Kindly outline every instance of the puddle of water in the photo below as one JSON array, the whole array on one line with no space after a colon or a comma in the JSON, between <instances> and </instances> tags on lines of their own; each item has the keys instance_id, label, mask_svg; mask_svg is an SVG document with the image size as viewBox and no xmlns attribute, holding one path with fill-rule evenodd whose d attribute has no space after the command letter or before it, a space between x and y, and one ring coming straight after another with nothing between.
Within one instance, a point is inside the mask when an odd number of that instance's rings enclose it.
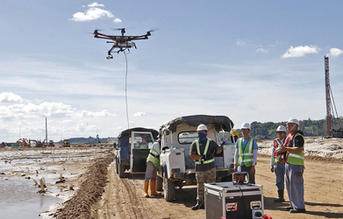
<instances>
[{"instance_id":1,"label":"puddle of water","mask_svg":"<svg viewBox=\"0 0 343 219\"><path fill-rule=\"evenodd\" d=\"M36 218L40 218L39 215L42 212L49 210L49 206L61 200L48 194L42 195L36 192L39 190L33 186L31 181L15 177L5 180L4 177L0 177L0 210L1 208L0 218L14 218L19 219L24 218L29 219Z\"/></svg>"}]
</instances>

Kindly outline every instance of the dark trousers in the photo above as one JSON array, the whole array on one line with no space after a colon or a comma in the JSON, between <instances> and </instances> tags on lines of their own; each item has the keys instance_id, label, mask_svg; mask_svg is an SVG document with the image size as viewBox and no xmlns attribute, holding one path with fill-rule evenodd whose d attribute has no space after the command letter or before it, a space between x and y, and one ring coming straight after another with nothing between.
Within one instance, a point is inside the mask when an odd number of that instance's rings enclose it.
<instances>
[{"instance_id":1,"label":"dark trousers","mask_svg":"<svg viewBox=\"0 0 343 219\"><path fill-rule=\"evenodd\" d=\"M276 177L276 184L278 191L283 190L284 190L284 186L285 170L285 164L280 163L276 163L274 166L275 173Z\"/></svg>"},{"instance_id":2,"label":"dark trousers","mask_svg":"<svg viewBox=\"0 0 343 219\"><path fill-rule=\"evenodd\" d=\"M249 183L255 184L255 174L251 174L250 172L251 168L252 167L240 166L240 171L243 172L247 172L249 177Z\"/></svg>"}]
</instances>

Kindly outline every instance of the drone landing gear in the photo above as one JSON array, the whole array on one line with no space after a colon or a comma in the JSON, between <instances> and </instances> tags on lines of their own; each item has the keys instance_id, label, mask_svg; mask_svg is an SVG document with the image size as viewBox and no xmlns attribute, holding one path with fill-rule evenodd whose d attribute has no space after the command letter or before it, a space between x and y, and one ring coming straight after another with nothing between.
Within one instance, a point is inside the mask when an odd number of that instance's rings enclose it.
<instances>
[{"instance_id":1,"label":"drone landing gear","mask_svg":"<svg viewBox=\"0 0 343 219\"><path fill-rule=\"evenodd\" d=\"M108 59L113 59L113 56L111 55L109 55L105 58Z\"/></svg>"}]
</instances>

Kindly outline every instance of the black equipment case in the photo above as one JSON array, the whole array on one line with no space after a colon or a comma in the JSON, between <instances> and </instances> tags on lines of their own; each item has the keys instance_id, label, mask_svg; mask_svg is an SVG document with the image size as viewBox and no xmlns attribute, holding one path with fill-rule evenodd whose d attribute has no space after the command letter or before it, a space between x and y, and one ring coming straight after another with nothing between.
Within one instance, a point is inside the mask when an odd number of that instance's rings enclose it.
<instances>
[{"instance_id":1,"label":"black equipment case","mask_svg":"<svg viewBox=\"0 0 343 219\"><path fill-rule=\"evenodd\" d=\"M251 184L244 182L237 183L235 182L223 182L219 183L205 184L205 197L206 219L250 219L248 218L257 219L262 219L264 214L263 187L262 185Z\"/></svg>"}]
</instances>

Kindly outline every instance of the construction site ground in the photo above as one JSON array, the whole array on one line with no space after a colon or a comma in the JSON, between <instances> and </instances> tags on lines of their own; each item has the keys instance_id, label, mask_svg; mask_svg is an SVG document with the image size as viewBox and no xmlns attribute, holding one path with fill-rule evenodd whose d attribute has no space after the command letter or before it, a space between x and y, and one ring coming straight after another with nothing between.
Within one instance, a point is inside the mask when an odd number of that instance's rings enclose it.
<instances>
[{"instance_id":1,"label":"construction site ground","mask_svg":"<svg viewBox=\"0 0 343 219\"><path fill-rule=\"evenodd\" d=\"M259 155L256 173L256 183L263 185L264 191L265 213L275 218L343 218L343 164L342 160L327 160L323 159L319 160L311 159L306 160L306 167L304 175L305 187L305 201L307 213L303 214L290 214L286 209L288 202L278 204L273 202L277 195L275 183L275 175L270 170L270 160L268 156L263 155ZM143 198L143 188L144 176L140 175L132 176L128 174L125 178L119 178L115 171L115 164L113 163L108 167L107 182L105 189L100 201L92 206L91 215L95 218L205 218L205 210L192 211L191 208L195 203L196 193L196 186L189 186L177 191L177 200L174 202L167 202L162 198ZM287 193L285 199L288 200Z\"/></svg>"}]
</instances>

